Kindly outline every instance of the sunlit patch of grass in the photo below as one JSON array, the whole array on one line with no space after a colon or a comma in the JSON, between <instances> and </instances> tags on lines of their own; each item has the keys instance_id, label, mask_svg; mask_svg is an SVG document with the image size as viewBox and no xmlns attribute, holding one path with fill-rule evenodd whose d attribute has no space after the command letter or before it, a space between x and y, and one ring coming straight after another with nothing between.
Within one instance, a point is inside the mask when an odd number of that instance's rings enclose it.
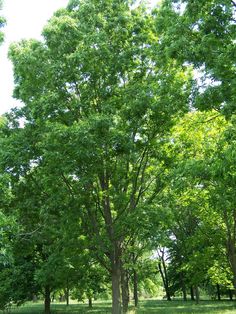
<instances>
[{"instance_id":1,"label":"sunlit patch of grass","mask_svg":"<svg viewBox=\"0 0 236 314\"><path fill-rule=\"evenodd\" d=\"M204 313L213 314L236 314L236 303L228 301L202 301L197 305L193 302L174 301L150 300L144 300L139 302L139 306L136 310L131 304L129 311L129 314L155 314L153 313L162 314L184 314L197 313L206 314ZM89 308L87 304L72 304L68 306L64 304L52 304L51 309L53 314L111 314L111 302L107 301L100 302L96 301L92 309ZM12 309L11 314L43 314L43 304L37 303L29 303L19 308Z\"/></svg>"},{"instance_id":2,"label":"sunlit patch of grass","mask_svg":"<svg viewBox=\"0 0 236 314\"><path fill-rule=\"evenodd\" d=\"M180 301L162 301L148 300L150 301L145 301L140 304L141 305L137 312L138 314L147 313L175 314L194 313L215 313L213 314L232 313L236 313L236 303L227 301L226 302L212 301L201 301L198 305L190 301L186 302Z\"/></svg>"}]
</instances>

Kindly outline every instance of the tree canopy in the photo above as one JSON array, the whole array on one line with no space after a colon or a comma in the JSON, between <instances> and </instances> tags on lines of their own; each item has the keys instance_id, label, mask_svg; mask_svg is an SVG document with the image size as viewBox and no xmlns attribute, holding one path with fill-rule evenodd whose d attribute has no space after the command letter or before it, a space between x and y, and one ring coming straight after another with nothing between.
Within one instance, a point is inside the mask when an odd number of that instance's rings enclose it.
<instances>
[{"instance_id":1,"label":"tree canopy","mask_svg":"<svg viewBox=\"0 0 236 314\"><path fill-rule=\"evenodd\" d=\"M156 292L161 279L168 299L180 290L186 300L188 291L199 300L199 286L220 285L226 289L236 289L236 279L234 182L235 174L234 160L235 120L234 116L235 88L235 66L233 57L235 53L235 5L233 1L165 1L151 12L142 4L135 6L128 1L71 0L67 7L56 11L43 30L43 40L25 40L11 45L9 55L13 64L15 84L14 97L22 101L22 106L11 111L2 119L0 138L1 232L4 261L1 265L0 278L8 279L2 289L2 307L13 302L19 304L38 295L44 296L45 314L49 314L52 295L63 292L68 303L70 294L80 299L86 296L92 307L92 298L99 294L112 293L112 314L127 313L132 288L136 307L140 289Z\"/></svg>"}]
</instances>

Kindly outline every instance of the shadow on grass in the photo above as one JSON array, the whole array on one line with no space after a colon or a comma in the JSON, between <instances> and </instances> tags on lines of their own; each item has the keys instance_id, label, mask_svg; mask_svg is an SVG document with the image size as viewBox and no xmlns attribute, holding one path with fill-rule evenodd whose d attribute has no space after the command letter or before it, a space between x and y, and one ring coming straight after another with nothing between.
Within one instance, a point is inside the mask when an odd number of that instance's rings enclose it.
<instances>
[{"instance_id":1,"label":"shadow on grass","mask_svg":"<svg viewBox=\"0 0 236 314\"><path fill-rule=\"evenodd\" d=\"M84 314L88 313L101 314L110 314L111 312L111 304L109 303L96 303L93 308L89 308L87 305L83 304L74 304L67 306L64 304L52 304L51 307L51 314L62 314L66 313L71 314ZM26 304L18 308L16 308L12 309L10 313L15 314L42 314L44 313L42 304L36 304L30 303L32 304ZM1 310L0 313L2 313Z\"/></svg>"},{"instance_id":2,"label":"shadow on grass","mask_svg":"<svg viewBox=\"0 0 236 314\"><path fill-rule=\"evenodd\" d=\"M139 314L159 313L162 314L173 314L196 313L215 313L219 314L228 313L236 313L236 303L227 301L201 301L198 305L191 301L184 302L182 301L165 301L150 300L142 302L140 307L137 312Z\"/></svg>"},{"instance_id":3,"label":"shadow on grass","mask_svg":"<svg viewBox=\"0 0 236 314\"><path fill-rule=\"evenodd\" d=\"M145 301L141 301L138 309L135 310L131 305L130 309L130 313L143 314L155 314L153 313L162 314L179 314L192 313L225 314L231 314L236 313L236 302L222 301L202 301L197 306L194 302L172 301L149 300ZM96 302L91 310L86 304L73 304L67 307L66 305L62 304L52 304L51 309L52 314L111 314L111 302ZM34 304L30 303L16 309L12 309L11 314L43 314L43 304Z\"/></svg>"}]
</instances>

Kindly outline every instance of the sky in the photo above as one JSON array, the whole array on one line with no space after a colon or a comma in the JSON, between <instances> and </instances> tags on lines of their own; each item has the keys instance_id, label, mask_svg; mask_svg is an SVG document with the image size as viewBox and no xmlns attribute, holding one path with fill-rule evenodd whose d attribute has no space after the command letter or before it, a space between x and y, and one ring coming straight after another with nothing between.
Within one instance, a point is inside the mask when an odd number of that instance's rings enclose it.
<instances>
[{"instance_id":1,"label":"sky","mask_svg":"<svg viewBox=\"0 0 236 314\"><path fill-rule=\"evenodd\" d=\"M5 41L0 47L0 115L19 104L17 101L12 98L13 89L14 85L13 80L13 75L11 63L7 58L8 47L11 42L19 41L24 38L27 39L33 38L40 39L41 31L56 10L67 5L68 0L3 0L3 6L0 15L5 17L7 21L7 25L2 29L5 35Z\"/></svg>"}]
</instances>

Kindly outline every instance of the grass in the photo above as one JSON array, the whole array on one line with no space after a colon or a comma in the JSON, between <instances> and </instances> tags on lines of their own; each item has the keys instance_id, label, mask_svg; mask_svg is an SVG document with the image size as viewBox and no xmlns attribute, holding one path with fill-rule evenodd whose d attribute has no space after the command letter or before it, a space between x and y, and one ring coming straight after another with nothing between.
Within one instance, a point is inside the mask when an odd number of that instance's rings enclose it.
<instances>
[{"instance_id":1,"label":"grass","mask_svg":"<svg viewBox=\"0 0 236 314\"><path fill-rule=\"evenodd\" d=\"M167 302L169 301L151 300L142 300L137 310L135 311L134 307L130 306L130 314L155 314L153 313L162 314L171 314L198 313L205 314L203 313L218 314L231 314L236 313L236 301L232 302L228 301L201 301L199 305L197 305L190 301L186 302L180 301L175 301ZM66 313L75 314L111 314L111 302L95 302L93 308L90 310L86 304L73 304L67 307L63 304L52 304L51 308L52 310L52 314L68 314ZM23 306L11 310L11 314L43 314L43 305L38 303L28 303Z\"/></svg>"}]
</instances>

